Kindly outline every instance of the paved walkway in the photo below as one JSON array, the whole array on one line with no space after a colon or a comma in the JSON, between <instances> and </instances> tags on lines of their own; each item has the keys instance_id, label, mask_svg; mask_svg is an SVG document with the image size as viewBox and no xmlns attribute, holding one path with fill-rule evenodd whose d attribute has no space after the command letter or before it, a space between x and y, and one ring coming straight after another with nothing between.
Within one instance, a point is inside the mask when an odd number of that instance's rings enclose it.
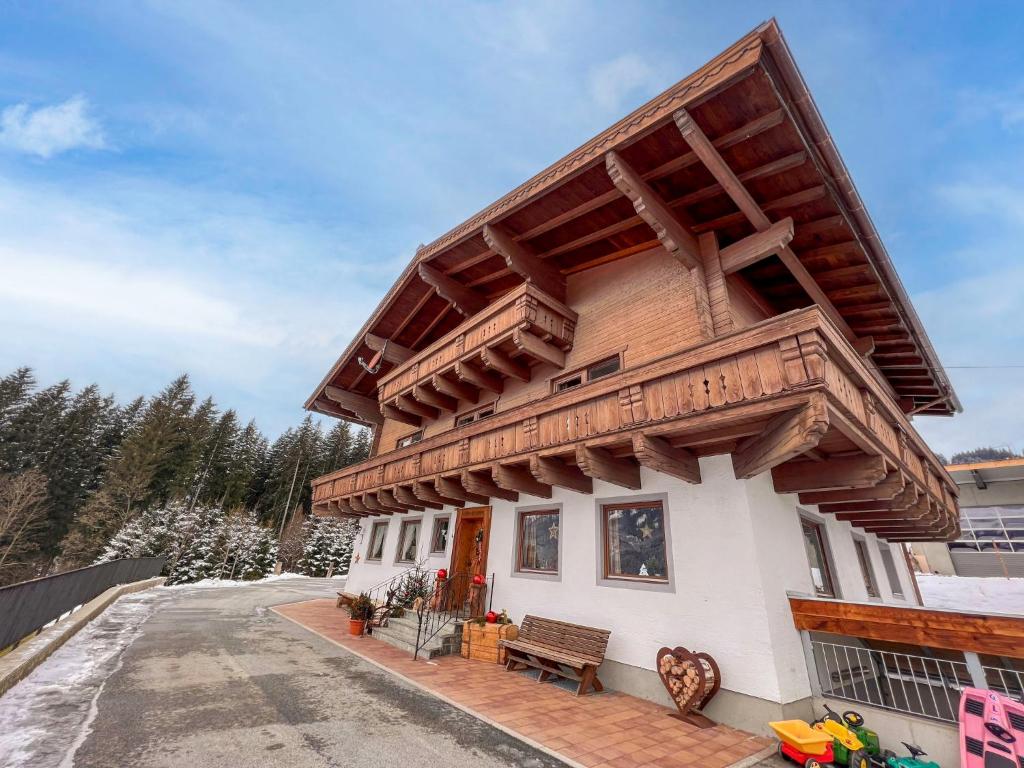
<instances>
[{"instance_id":1,"label":"paved walkway","mask_svg":"<svg viewBox=\"0 0 1024 768\"><path fill-rule=\"evenodd\" d=\"M430 695L268 610L269 606L333 594L339 581L296 579L242 587L156 589L122 598L0 699L0 765L4 768L261 768L323 768L329 766L396 768L443 766L447 768L557 768L560 762Z\"/></svg>"},{"instance_id":2,"label":"paved walkway","mask_svg":"<svg viewBox=\"0 0 1024 768\"><path fill-rule=\"evenodd\" d=\"M652 702L616 692L576 697L555 684L540 685L525 675L505 672L502 666L446 656L432 662L412 661L409 654L373 638L349 636L347 614L336 608L333 600L313 600L275 607L276 612L459 707L574 765L631 768L680 768L684 767L717 768L755 764L773 745L771 740L721 725L704 731L669 717L670 710Z\"/></svg>"}]
</instances>

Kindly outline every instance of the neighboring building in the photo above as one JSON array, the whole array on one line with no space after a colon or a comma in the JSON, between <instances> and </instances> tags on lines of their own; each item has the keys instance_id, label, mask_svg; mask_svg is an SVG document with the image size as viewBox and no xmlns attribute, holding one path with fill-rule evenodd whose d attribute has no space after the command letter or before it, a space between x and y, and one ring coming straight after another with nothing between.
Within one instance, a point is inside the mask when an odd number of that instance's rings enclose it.
<instances>
[{"instance_id":1,"label":"neighboring building","mask_svg":"<svg viewBox=\"0 0 1024 768\"><path fill-rule=\"evenodd\" d=\"M961 536L950 542L915 543L912 548L923 571L948 575L998 577L1024 577L1024 458L959 465L951 465L946 468L960 489Z\"/></svg>"},{"instance_id":2,"label":"neighboring building","mask_svg":"<svg viewBox=\"0 0 1024 768\"><path fill-rule=\"evenodd\" d=\"M373 426L375 448L369 460L314 480L314 513L362 519L347 590L358 593L416 564L494 575L493 604L518 620L529 613L612 630L601 678L606 685L661 700L665 695L653 667L658 647L681 645L710 652L722 667L723 685L713 715L751 728L809 701L811 684L786 592L901 605L916 605L916 590L901 542L958 540L957 488L910 422L915 414L951 415L960 406L774 21L746 36L711 62L418 253L306 404L308 409Z\"/></svg>"}]
</instances>

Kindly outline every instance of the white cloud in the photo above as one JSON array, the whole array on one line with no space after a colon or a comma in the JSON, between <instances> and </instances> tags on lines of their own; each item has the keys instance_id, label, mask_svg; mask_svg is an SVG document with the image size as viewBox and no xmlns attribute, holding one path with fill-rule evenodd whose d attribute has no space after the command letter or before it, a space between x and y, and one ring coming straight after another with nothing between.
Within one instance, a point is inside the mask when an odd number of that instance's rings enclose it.
<instances>
[{"instance_id":1,"label":"white cloud","mask_svg":"<svg viewBox=\"0 0 1024 768\"><path fill-rule=\"evenodd\" d=\"M588 80L589 93L598 105L609 111L621 110L627 98L638 94L642 97L652 93L657 87L655 71L649 64L636 54L625 54L592 68Z\"/></svg>"},{"instance_id":2,"label":"white cloud","mask_svg":"<svg viewBox=\"0 0 1024 768\"><path fill-rule=\"evenodd\" d=\"M995 120L1004 130L1011 131L1024 127L1024 83L1001 91L981 91L970 88L956 95L957 115L962 121L973 122Z\"/></svg>"},{"instance_id":3,"label":"white cloud","mask_svg":"<svg viewBox=\"0 0 1024 768\"><path fill-rule=\"evenodd\" d=\"M11 150L47 158L76 148L103 149L106 145L102 129L99 123L89 115L89 102L79 94L62 103L33 109L23 103L5 108L0 116L0 146Z\"/></svg>"}]
</instances>

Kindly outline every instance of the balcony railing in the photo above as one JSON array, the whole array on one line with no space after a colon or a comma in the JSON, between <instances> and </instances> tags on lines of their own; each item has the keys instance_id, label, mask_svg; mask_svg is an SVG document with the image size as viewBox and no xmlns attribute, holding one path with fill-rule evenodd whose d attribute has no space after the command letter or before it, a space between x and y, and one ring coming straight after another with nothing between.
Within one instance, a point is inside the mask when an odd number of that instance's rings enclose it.
<instances>
[{"instance_id":1,"label":"balcony railing","mask_svg":"<svg viewBox=\"0 0 1024 768\"><path fill-rule=\"evenodd\" d=\"M795 625L801 632L814 694L956 724L962 690L969 687L995 690L1013 698L1020 698L1024 685L1024 618L877 604L856 603L790 596Z\"/></svg>"},{"instance_id":2,"label":"balcony railing","mask_svg":"<svg viewBox=\"0 0 1024 768\"><path fill-rule=\"evenodd\" d=\"M444 504L486 503L490 497L517 499L519 492L549 497L552 484L588 493L595 478L630 488L640 488L640 466L700 483L698 456L730 452L738 479L772 470L776 491L800 493L800 500L891 540L939 539L957 535L956 487L881 382L817 307L787 313L685 350L452 430L314 480L314 503L318 514L362 515L397 512Z\"/></svg>"},{"instance_id":3,"label":"balcony railing","mask_svg":"<svg viewBox=\"0 0 1024 768\"><path fill-rule=\"evenodd\" d=\"M501 392L505 378L514 377L528 382L535 364L549 363L559 368L564 366L566 352L572 348L577 315L565 305L530 284L524 284L471 318L456 329L383 376L378 386L378 397L385 417L417 425L424 419L436 418L441 411L456 411L460 400L474 402L482 389Z\"/></svg>"}]
</instances>

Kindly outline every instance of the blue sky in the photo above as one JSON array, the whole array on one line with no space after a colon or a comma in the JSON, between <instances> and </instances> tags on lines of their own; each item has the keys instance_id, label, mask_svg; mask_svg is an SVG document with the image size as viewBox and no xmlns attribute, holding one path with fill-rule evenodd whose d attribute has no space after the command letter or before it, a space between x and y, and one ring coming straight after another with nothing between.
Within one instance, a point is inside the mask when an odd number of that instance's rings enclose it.
<instances>
[{"instance_id":1,"label":"blue sky","mask_svg":"<svg viewBox=\"0 0 1024 768\"><path fill-rule=\"evenodd\" d=\"M76 386L93 381L123 398L155 392L180 371L191 372L196 389L274 434L303 418L301 404L415 251L686 74L772 14L777 17L945 365L1024 365L1024 30L1024 6L1019 4L566 2L438 3L108 2L100 3L5 3L0 10L0 322L0 371L31 364L45 383L69 376ZM943 452L989 443L1024 449L1024 369L950 368L967 412L953 419L918 418L918 428Z\"/></svg>"}]
</instances>

